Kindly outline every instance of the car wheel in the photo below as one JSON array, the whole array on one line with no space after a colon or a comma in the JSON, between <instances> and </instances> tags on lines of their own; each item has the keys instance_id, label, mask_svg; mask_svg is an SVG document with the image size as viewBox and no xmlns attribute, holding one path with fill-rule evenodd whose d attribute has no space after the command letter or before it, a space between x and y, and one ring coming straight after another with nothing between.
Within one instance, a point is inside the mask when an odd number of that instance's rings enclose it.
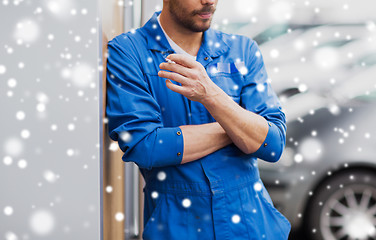
<instances>
[{"instance_id":1,"label":"car wheel","mask_svg":"<svg viewBox=\"0 0 376 240\"><path fill-rule=\"evenodd\" d=\"M315 192L307 208L305 232L309 234L312 240L361 240L376 239L376 173L364 170L349 170L334 175L322 183Z\"/></svg>"}]
</instances>

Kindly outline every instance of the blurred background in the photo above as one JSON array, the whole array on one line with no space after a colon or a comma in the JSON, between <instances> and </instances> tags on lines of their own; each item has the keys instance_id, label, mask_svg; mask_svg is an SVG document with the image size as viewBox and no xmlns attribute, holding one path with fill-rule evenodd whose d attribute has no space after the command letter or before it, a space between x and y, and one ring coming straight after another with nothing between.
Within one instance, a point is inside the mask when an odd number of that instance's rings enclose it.
<instances>
[{"instance_id":1,"label":"blurred background","mask_svg":"<svg viewBox=\"0 0 376 240\"><path fill-rule=\"evenodd\" d=\"M143 181L135 164L121 162L122 154L117 145L108 139L104 109L105 99L106 42L119 34L141 26L162 6L162 0L105 1L49 0L38 1L24 0L1 0L0 9L2 35L0 42L0 104L3 110L1 142L0 185L0 238L8 240L27 239L140 239L142 231ZM273 88L279 96L288 120L286 149L280 161L272 164L259 160L260 173L276 207L290 220L293 229L290 239L357 239L361 240L376 239L376 20L374 0L299 1L295 0L219 0L212 27L225 32L245 35L253 39L259 44Z\"/></svg>"},{"instance_id":2,"label":"blurred background","mask_svg":"<svg viewBox=\"0 0 376 240\"><path fill-rule=\"evenodd\" d=\"M0 0L0 7L0 107L1 111L0 126L0 239L11 240L44 239L100 239L101 219L100 191L101 187L100 146L99 130L100 126L100 115L99 108L101 100L98 63L99 49L99 15L96 1L55 0Z\"/></svg>"}]
</instances>

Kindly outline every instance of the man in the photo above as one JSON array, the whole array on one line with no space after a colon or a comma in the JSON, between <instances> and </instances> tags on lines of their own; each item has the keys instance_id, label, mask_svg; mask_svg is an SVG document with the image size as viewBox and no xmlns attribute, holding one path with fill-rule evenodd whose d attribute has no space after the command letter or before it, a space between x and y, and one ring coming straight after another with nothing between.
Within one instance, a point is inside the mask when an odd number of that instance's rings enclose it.
<instances>
[{"instance_id":1,"label":"man","mask_svg":"<svg viewBox=\"0 0 376 240\"><path fill-rule=\"evenodd\" d=\"M260 52L255 42L246 37L225 34L209 28L218 0L164 0L162 12L157 12L141 29L114 37L108 44L109 55L107 65L108 92L107 97L107 112L110 137L117 141L124 154L122 160L136 162L145 180L144 230L143 239L287 239L290 229L290 224L285 217L276 210L259 176L257 158L272 162L278 161L285 144L285 118L277 98L270 86Z\"/></svg>"}]
</instances>

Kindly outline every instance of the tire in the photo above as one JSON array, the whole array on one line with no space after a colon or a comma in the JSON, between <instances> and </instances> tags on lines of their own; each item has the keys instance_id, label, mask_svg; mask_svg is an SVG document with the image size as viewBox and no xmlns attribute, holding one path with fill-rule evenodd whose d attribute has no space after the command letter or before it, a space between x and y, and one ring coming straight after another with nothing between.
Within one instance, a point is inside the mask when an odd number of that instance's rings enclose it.
<instances>
[{"instance_id":1,"label":"tire","mask_svg":"<svg viewBox=\"0 0 376 240\"><path fill-rule=\"evenodd\" d=\"M304 232L313 240L363 240L376 239L376 173L368 170L352 169L334 175L324 181L316 190L307 208L305 216L305 223Z\"/></svg>"}]
</instances>

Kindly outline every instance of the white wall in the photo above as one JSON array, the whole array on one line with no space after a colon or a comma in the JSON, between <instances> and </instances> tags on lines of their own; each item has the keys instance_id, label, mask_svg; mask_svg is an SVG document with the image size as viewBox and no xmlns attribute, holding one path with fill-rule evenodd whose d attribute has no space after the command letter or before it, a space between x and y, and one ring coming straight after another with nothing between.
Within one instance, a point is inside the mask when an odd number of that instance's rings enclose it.
<instances>
[{"instance_id":1,"label":"white wall","mask_svg":"<svg viewBox=\"0 0 376 240\"><path fill-rule=\"evenodd\" d=\"M0 54L0 106L2 114L0 120L0 193L0 239L52 239L56 240L75 239L100 239L100 194L99 119L99 75L98 70L99 42L97 24L97 15L98 7L95 2L74 0L36 1L2 1L0 8L1 23Z\"/></svg>"}]
</instances>

